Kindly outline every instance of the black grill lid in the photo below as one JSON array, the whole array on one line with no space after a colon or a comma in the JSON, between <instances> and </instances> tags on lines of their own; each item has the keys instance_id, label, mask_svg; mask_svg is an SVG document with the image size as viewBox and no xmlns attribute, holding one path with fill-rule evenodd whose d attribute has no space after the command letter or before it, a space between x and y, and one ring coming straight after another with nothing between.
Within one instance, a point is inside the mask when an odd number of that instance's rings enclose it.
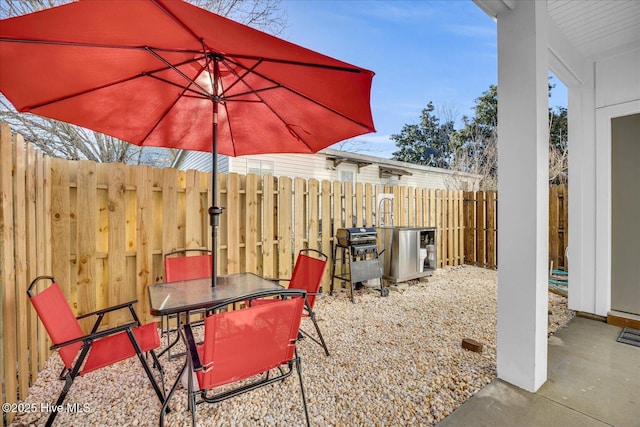
<instances>
[{"instance_id":1,"label":"black grill lid","mask_svg":"<svg viewBox=\"0 0 640 427\"><path fill-rule=\"evenodd\" d=\"M336 232L337 245L345 247L375 243L377 240L377 233L375 227L356 227L354 228L348 228L338 229Z\"/></svg>"}]
</instances>

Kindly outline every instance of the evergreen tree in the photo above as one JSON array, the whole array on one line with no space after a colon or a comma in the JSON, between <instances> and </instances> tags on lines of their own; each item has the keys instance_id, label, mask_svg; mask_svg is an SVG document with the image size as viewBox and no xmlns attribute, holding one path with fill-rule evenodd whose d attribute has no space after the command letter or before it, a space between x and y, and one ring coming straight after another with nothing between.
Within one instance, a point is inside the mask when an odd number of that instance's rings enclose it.
<instances>
[{"instance_id":1,"label":"evergreen tree","mask_svg":"<svg viewBox=\"0 0 640 427\"><path fill-rule=\"evenodd\" d=\"M446 168L451 166L455 150L452 144L451 136L455 130L453 120L447 121L441 124L439 118L434 115L435 106L430 102L422 111L419 124L404 125L400 134L394 134L390 137L396 144L399 150L393 153L393 159L417 164Z\"/></svg>"},{"instance_id":2,"label":"evergreen tree","mask_svg":"<svg viewBox=\"0 0 640 427\"><path fill-rule=\"evenodd\" d=\"M472 117L462 116L463 128L455 130L453 120L447 121L441 124L441 119L434 114L435 109L431 101L423 111L419 124L405 125L400 134L390 136L400 150L393 153L393 159L426 165L447 168L481 175L483 177L480 184L481 190L497 190L498 155L497 142L497 130L498 108L497 86L492 85L475 100L474 113ZM549 108L549 183L567 183L567 109L563 107ZM555 85L549 83L549 97Z\"/></svg>"}]
</instances>

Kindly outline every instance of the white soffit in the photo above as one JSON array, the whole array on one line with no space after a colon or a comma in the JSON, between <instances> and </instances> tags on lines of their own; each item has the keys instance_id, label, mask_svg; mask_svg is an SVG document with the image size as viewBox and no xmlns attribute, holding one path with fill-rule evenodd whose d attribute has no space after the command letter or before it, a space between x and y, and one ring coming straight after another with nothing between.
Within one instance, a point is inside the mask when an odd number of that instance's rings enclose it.
<instances>
[{"instance_id":1,"label":"white soffit","mask_svg":"<svg viewBox=\"0 0 640 427\"><path fill-rule=\"evenodd\" d=\"M595 57L602 56L620 49L635 49L640 47L640 0L604 0L594 1L572 0L547 0L549 16L557 25L570 43L577 49L579 54L584 57Z\"/></svg>"}]
</instances>

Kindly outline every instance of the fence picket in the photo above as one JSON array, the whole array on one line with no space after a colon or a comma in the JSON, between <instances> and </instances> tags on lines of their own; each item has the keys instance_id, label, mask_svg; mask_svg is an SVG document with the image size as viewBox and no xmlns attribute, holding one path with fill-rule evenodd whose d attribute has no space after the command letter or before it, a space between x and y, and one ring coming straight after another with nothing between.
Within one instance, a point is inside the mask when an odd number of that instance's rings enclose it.
<instances>
[{"instance_id":1,"label":"fence picket","mask_svg":"<svg viewBox=\"0 0 640 427\"><path fill-rule=\"evenodd\" d=\"M306 180L299 178L294 178L294 207L293 211L294 225L294 232L293 241L294 249L293 253L296 254L305 247L305 243L308 243L307 236L306 220L308 211L307 210Z\"/></svg>"},{"instance_id":2,"label":"fence picket","mask_svg":"<svg viewBox=\"0 0 640 427\"><path fill-rule=\"evenodd\" d=\"M136 207L137 211L136 216L137 221L136 252L136 287L138 303L137 309L145 323L149 321L151 317L145 308L148 306L148 294L146 291L146 287L154 282L153 277L153 247L151 242L153 222L152 198L153 194L153 186L151 177L152 173L149 167L140 167L136 176Z\"/></svg>"},{"instance_id":3,"label":"fence picket","mask_svg":"<svg viewBox=\"0 0 640 427\"><path fill-rule=\"evenodd\" d=\"M18 395L17 391L16 372L17 352L21 350L16 343L18 315L15 308L16 304L16 277L13 263L15 258L14 247L14 209L13 202L14 194L12 172L14 144L11 140L11 131L7 125L1 123L0 134L0 205L2 222L0 228L0 236L2 244L2 256L0 256L0 278L2 282L0 289L1 296L2 332L0 343L0 352L3 360L0 369L3 381L3 394L7 403L17 403ZM14 416L8 412L9 423Z\"/></svg>"},{"instance_id":4,"label":"fence picket","mask_svg":"<svg viewBox=\"0 0 640 427\"><path fill-rule=\"evenodd\" d=\"M240 248L240 238L241 234L240 225L240 176L234 172L227 175L227 186L226 190L227 198L227 204L225 212L221 216L226 217L226 228L219 227L219 234L225 229L227 234L226 263L226 269L221 265L217 265L218 272L236 273L241 271Z\"/></svg>"},{"instance_id":5,"label":"fence picket","mask_svg":"<svg viewBox=\"0 0 640 427\"><path fill-rule=\"evenodd\" d=\"M77 215L77 248L76 259L77 277L76 282L78 307L84 310L77 314L82 314L96 310L96 289L94 285L96 274L95 262L96 258L96 215ZM96 190L97 186L96 163L88 161L80 161L78 165L78 171L76 181L77 212L95 212L97 208L97 195ZM83 319L80 324L85 328L91 327L91 319Z\"/></svg>"},{"instance_id":6,"label":"fence picket","mask_svg":"<svg viewBox=\"0 0 640 427\"><path fill-rule=\"evenodd\" d=\"M26 292L27 288L27 254L26 215L19 215L14 218L15 248L16 259L21 261L15 263L15 272L16 314L17 318L16 327L17 336L16 343L18 349L28 346L28 337L24 332L28 330L28 310L32 310L28 305ZM25 196L26 188L26 152L21 149L14 149L14 191L13 204L22 212L26 212L26 200ZM29 370L27 352L19 351L17 356L18 368L18 396L28 395L28 388ZM15 147L24 147L24 138L19 134L15 136Z\"/></svg>"},{"instance_id":7,"label":"fence picket","mask_svg":"<svg viewBox=\"0 0 640 427\"><path fill-rule=\"evenodd\" d=\"M245 267L244 271L258 273L259 256L258 251L258 238L259 240L258 219L259 214L258 207L258 176L254 174L250 174L246 176L245 196L245 236L244 240L245 242L244 255Z\"/></svg>"},{"instance_id":8,"label":"fence picket","mask_svg":"<svg viewBox=\"0 0 640 427\"><path fill-rule=\"evenodd\" d=\"M112 306L134 299L136 295L130 295L128 291L132 287L125 273L126 269L126 199L125 195L126 189L125 166L117 163L112 165L112 169L109 178L108 190L109 204L108 222L109 232L108 274L107 305ZM112 312L106 320L110 326L126 323L129 319L126 313Z\"/></svg>"},{"instance_id":9,"label":"fence picket","mask_svg":"<svg viewBox=\"0 0 640 427\"><path fill-rule=\"evenodd\" d=\"M293 198L292 187L292 179L287 177L280 177L279 182L278 208L277 206L279 228L278 239L279 269L280 275L276 276L286 278L290 277L292 270L292 234L293 230L292 225Z\"/></svg>"},{"instance_id":10,"label":"fence picket","mask_svg":"<svg viewBox=\"0 0 640 427\"><path fill-rule=\"evenodd\" d=\"M276 267L276 258L274 250L275 243L274 239L277 223L275 222L276 214L274 198L274 193L276 178L269 176L265 176L262 183L262 255L263 259L262 266L262 275L266 277L276 277L277 272Z\"/></svg>"},{"instance_id":11,"label":"fence picket","mask_svg":"<svg viewBox=\"0 0 640 427\"><path fill-rule=\"evenodd\" d=\"M374 226L373 214L374 210L375 202L375 198L373 192L373 187L371 183L365 183L365 221L364 225L368 227Z\"/></svg>"},{"instance_id":12,"label":"fence picket","mask_svg":"<svg viewBox=\"0 0 640 427\"><path fill-rule=\"evenodd\" d=\"M465 231L464 256L465 262L473 264L476 258L475 245L476 228L475 217L475 192L470 191L464 193L464 227Z\"/></svg>"},{"instance_id":13,"label":"fence picket","mask_svg":"<svg viewBox=\"0 0 640 427\"><path fill-rule=\"evenodd\" d=\"M25 196L27 200L27 204L25 209L27 229L26 228L27 260L27 274L24 286L27 286L31 279L39 275L38 262L42 257L38 252L38 233L37 229L38 221L36 214L36 206L38 198L37 188L38 164L38 158L33 145L29 144L26 148L27 151L26 170L26 187ZM29 386L34 382L39 370L38 345L38 319L35 311L30 307L27 308L28 336L28 341L25 347L33 350L29 352Z\"/></svg>"},{"instance_id":14,"label":"fence picket","mask_svg":"<svg viewBox=\"0 0 640 427\"><path fill-rule=\"evenodd\" d=\"M331 228L331 182L327 180L323 180L321 183L321 214L320 218L321 224L321 251L326 255L331 256L332 250L332 238L333 234ZM322 286L323 292L329 292L330 282L330 273L328 267L323 279Z\"/></svg>"},{"instance_id":15,"label":"fence picket","mask_svg":"<svg viewBox=\"0 0 640 427\"><path fill-rule=\"evenodd\" d=\"M493 191L487 193L486 204L486 237L487 247L486 251L487 257L487 267L493 269L497 268L497 193Z\"/></svg>"}]
</instances>

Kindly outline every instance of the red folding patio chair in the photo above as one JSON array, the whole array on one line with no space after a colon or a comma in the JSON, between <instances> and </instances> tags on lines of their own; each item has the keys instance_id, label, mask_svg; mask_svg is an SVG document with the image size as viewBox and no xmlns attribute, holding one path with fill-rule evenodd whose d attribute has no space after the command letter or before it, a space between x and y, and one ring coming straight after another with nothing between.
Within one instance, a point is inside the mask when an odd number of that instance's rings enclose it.
<instances>
[{"instance_id":1,"label":"red folding patio chair","mask_svg":"<svg viewBox=\"0 0 640 427\"><path fill-rule=\"evenodd\" d=\"M165 281L170 282L202 278L211 277L212 265L212 251L204 249L184 249L167 253L164 258L165 274ZM183 256L175 256L180 254Z\"/></svg>"},{"instance_id":2,"label":"red folding patio chair","mask_svg":"<svg viewBox=\"0 0 640 427\"><path fill-rule=\"evenodd\" d=\"M309 338L320 346L324 348L325 353L328 357L330 354L325 341L321 333L313 308L315 303L316 297L319 293L322 280L328 261L328 257L323 253L317 250L307 248L299 251L291 278L287 279L280 278L276 279L270 279L278 282L289 281L288 289L301 289L306 291L307 304L305 304L303 316L310 318L313 324L317 334L317 338L313 336L301 329L300 333ZM260 304L267 303L272 300L264 300L254 301L253 304Z\"/></svg>"},{"instance_id":3,"label":"red folding patio chair","mask_svg":"<svg viewBox=\"0 0 640 427\"><path fill-rule=\"evenodd\" d=\"M167 253L164 258L165 278L165 282L171 282L211 277L212 265L212 251L204 249L184 249ZM163 351L169 351L169 357L172 357L170 349L179 339L178 334L175 340L169 345L169 334L174 331L177 333L177 329L170 326L170 322L172 318L178 318L174 315L162 317L161 324L162 334L166 336L168 347Z\"/></svg>"},{"instance_id":4,"label":"red folding patio chair","mask_svg":"<svg viewBox=\"0 0 640 427\"><path fill-rule=\"evenodd\" d=\"M153 350L159 346L160 341L156 324L150 323L142 326L133 307L134 301L121 304L75 317L57 281L52 276L40 276L32 281L27 291L30 300L52 341L51 350L57 350L64 364L64 369L60 376L65 382L55 406L60 407L76 377L113 364L137 355L161 403L164 403L164 392L159 386L143 353L149 351L154 361L154 366L158 368L164 390L164 377L162 368ZM126 324L104 330L99 329L105 314L122 309L128 309L133 320ZM91 318L95 316L96 320L89 334L85 334L77 319ZM36 293L35 288L37 283L42 280L50 280L49 286ZM58 411L52 411L45 426L52 426Z\"/></svg>"},{"instance_id":5,"label":"red folding patio chair","mask_svg":"<svg viewBox=\"0 0 640 427\"><path fill-rule=\"evenodd\" d=\"M274 291L265 291L229 300L211 307L213 314L208 315L205 319L203 344L196 344L190 324L181 325L180 329L186 344L188 355L179 377L169 393L165 405L166 406L180 381L180 378L186 369L188 380L188 406L192 415L192 425L196 426L196 406L202 403L216 403L231 397L283 380L292 374L294 366L298 374L307 425L310 425L299 359L296 349L296 344L303 306L305 302L305 290L282 289ZM228 311L237 302L267 297L278 297L272 303L254 305L244 309ZM160 426L164 421L164 407L160 417Z\"/></svg>"}]
</instances>

